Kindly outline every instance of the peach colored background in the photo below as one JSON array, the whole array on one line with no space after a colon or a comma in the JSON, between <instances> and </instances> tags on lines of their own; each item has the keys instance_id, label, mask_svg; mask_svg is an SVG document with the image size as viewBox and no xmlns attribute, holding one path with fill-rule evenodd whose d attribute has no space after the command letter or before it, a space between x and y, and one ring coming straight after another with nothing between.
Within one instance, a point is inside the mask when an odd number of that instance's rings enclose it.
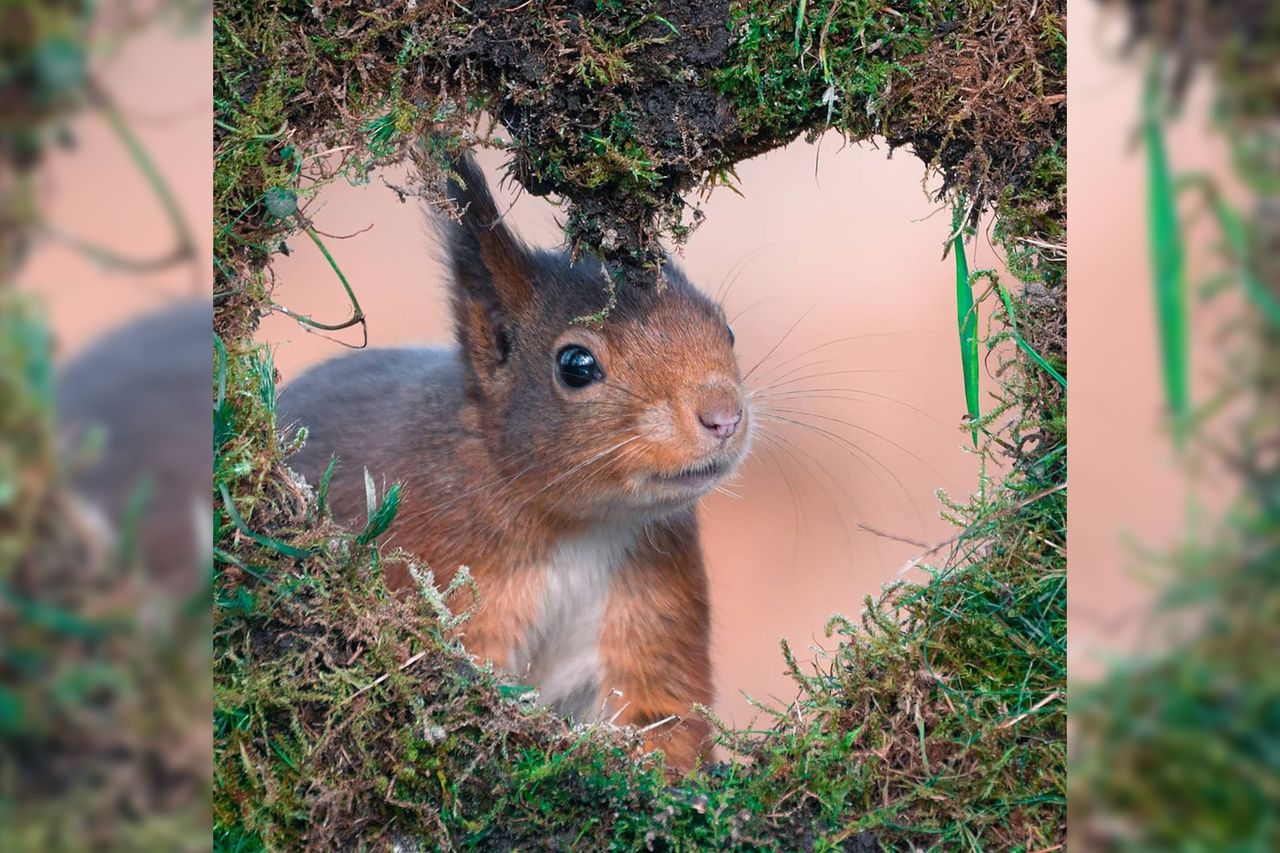
<instances>
[{"instance_id":1,"label":"peach colored background","mask_svg":"<svg viewBox=\"0 0 1280 853\"><path fill-rule=\"evenodd\" d=\"M1069 193L1070 247L1069 348L1071 360L1069 410L1069 625L1071 678L1095 672L1103 654L1131 648L1161 572L1140 554L1170 548L1185 524L1190 489L1163 424L1164 403L1149 261L1146 202L1146 162L1137 134L1144 62L1142 56L1122 57L1123 29L1093 3L1073 3L1069 41ZM1206 133L1209 92L1202 84L1194 87L1182 118L1167 129L1170 164L1176 174L1199 171L1223 176L1227 153L1221 139ZM1207 307L1192 302L1192 376L1196 399L1204 401L1218 368L1213 340L1224 305ZM1193 288L1208 273L1210 232L1203 217L1188 230L1189 280ZM1232 487L1230 481L1209 479L1200 499L1219 506Z\"/></svg>"},{"instance_id":2,"label":"peach colored background","mask_svg":"<svg viewBox=\"0 0 1280 853\"><path fill-rule=\"evenodd\" d=\"M814 372L859 370L884 371L823 377L788 388L851 387L894 398L922 412L883 399L794 401L827 417L847 419L861 429L815 420L863 448L903 482L901 490L877 463L857 460L831 440L786 429L783 434L812 456L811 463L770 455L761 442L733 490L738 499L715 493L702 509L713 590L717 710L741 726L751 721L744 695L789 699L794 691L783 674L778 640L787 637L803 660L823 641L822 624L835 612L857 616L865 596L874 593L923 547L867 534L857 524L933 545L951 533L938 516L935 488L963 496L975 484L976 458L962 448L968 437L957 428L964 405L955 328L953 266L940 258L951 217L929 203L921 187L922 165L903 150L891 160L871 147L841 149L839 138L827 137L819 148L801 143L740 166L742 194L719 190L706 205L707 221L692 237L682 262L693 280L713 295L724 285L742 362L749 369L795 325L796 329L755 376L767 381L769 368L820 344L855 335L861 338L824 347L779 368L778 375L812 361ZM330 185L312 207L317 228L332 235L361 234L326 241L370 318L371 346L447 341L448 324L435 248L421 211L398 201L377 175L368 186ZM349 312L340 285L319 252L306 238L291 240L292 255L275 263L278 303L331 323ZM258 337L275 345L277 363L286 381L308 365L344 351L279 314L264 321ZM507 218L530 241L547 247L562 242L550 203L524 195ZM991 265L994 253L980 237L973 266ZM482 160L494 184L502 155L487 151ZM843 495L814 465L831 472L849 494ZM900 450L862 429L879 433L906 450Z\"/></svg>"},{"instance_id":3,"label":"peach colored background","mask_svg":"<svg viewBox=\"0 0 1280 853\"><path fill-rule=\"evenodd\" d=\"M52 318L60 357L73 353L97 335L144 312L155 310L177 297L211 293L210 268L212 199L211 173L212 71L212 28L209 22L182 36L162 25L137 35L118 56L95 62L93 74L113 97L172 189L198 245L200 261L144 276L106 269L65 245L47 242L37 246L22 273L22 285L44 296ZM74 122L75 148L53 152L41 176L43 214L56 228L131 258L161 257L176 246L164 211L120 143L97 113L85 112Z\"/></svg>"}]
</instances>

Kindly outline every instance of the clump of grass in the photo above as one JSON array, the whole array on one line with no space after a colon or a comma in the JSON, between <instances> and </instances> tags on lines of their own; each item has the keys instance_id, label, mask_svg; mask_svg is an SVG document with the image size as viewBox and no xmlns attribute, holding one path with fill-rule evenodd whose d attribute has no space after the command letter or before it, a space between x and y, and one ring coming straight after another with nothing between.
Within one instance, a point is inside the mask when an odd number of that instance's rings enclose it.
<instances>
[{"instance_id":1,"label":"clump of grass","mask_svg":"<svg viewBox=\"0 0 1280 853\"><path fill-rule=\"evenodd\" d=\"M1065 373L1063 258L1050 248L1065 237L1062 4L1027 3L1022 12L920 0L882 5L741 2L699 4L658 16L649 5L600 1L550 16L544 4L525 4L496 17L435 0L387 4L375 12L283 2L218 4L215 23L217 344L215 484L217 495L215 839L220 849L374 847L402 842L443 849L855 849L970 846L1033 850L1059 844L1063 833L1064 403L1060 388L1026 350ZM999 327L986 340L1000 358L1002 382L992 409L972 423L985 457L1008 447L1013 473L947 506L960 529L942 566L869 602L863 619L831 622L832 649L812 672L790 665L799 695L786 707L765 707L766 732L719 732L735 758L669 785L657 757L636 758L634 734L605 727L576 729L522 699L526 691L476 667L448 637L452 620L421 567L422 597L391 597L381 581L386 564L413 558L380 550L372 535L394 510L393 490L372 499L366 536L338 529L322 512L323 500L285 468L291 441L277 435L267 352L249 342L258 314L270 308L270 256L302 228L317 187L339 176L362 181L373 166L411 158L421 182L401 191L439 201L441 162L482 139L509 148L514 176L528 190L565 199L567 234L577 250L601 254L612 266L608 287L644 286L657 277L659 234L681 239L697 220L686 198L699 183L730 183L736 161L830 127L857 141L881 134L942 174L946 199L967 198L960 225L995 207L998 233L1024 286L1004 303L1025 347L1004 347ZM511 138L499 140L475 122L481 110L504 121ZM993 16L1016 23L988 41ZM340 163L313 156L341 148ZM1004 88L985 86L995 66Z\"/></svg>"},{"instance_id":2,"label":"clump of grass","mask_svg":"<svg viewBox=\"0 0 1280 853\"><path fill-rule=\"evenodd\" d=\"M950 569L932 570L925 582L899 584L870 601L860 623L835 618L827 627L835 645L812 671L802 671L784 648L799 693L793 704L761 709L772 725L764 732L719 732L735 758L668 787L656 757L636 763L634 736L604 727L573 729L475 665L447 636L444 598L427 585L419 598L392 597L381 583L384 564L410 556L380 553L365 541L305 511L284 530L271 515L270 541L231 532L224 515L218 535L238 556L223 551L215 615L218 846L326 849L358 843L376 846L404 836L430 840L431 846L491 849L530 846L634 849L656 840L701 849L787 849L799 837L821 850L867 833L892 846L943 847L966 842L1028 851L1052 845L1063 830L1064 790L1065 566L1055 538L1064 522L1065 500L1053 471L1037 480L1023 475L1013 492L993 487L952 508L961 526ZM248 393L255 417L272 417L261 394ZM373 500L370 524L377 524L388 501ZM263 357L257 349L244 356L251 365Z\"/></svg>"}]
</instances>

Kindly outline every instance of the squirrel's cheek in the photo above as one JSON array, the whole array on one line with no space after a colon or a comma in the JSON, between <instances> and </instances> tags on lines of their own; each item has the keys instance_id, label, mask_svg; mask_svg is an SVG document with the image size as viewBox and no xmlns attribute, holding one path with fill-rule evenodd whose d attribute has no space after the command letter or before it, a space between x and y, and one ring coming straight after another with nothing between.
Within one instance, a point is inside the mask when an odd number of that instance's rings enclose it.
<instances>
[{"instance_id":1,"label":"squirrel's cheek","mask_svg":"<svg viewBox=\"0 0 1280 853\"><path fill-rule=\"evenodd\" d=\"M659 446L667 445L679 441L679 432L676 427L676 416L669 402L661 401L646 408L637 419L637 427L639 432L648 443Z\"/></svg>"}]
</instances>

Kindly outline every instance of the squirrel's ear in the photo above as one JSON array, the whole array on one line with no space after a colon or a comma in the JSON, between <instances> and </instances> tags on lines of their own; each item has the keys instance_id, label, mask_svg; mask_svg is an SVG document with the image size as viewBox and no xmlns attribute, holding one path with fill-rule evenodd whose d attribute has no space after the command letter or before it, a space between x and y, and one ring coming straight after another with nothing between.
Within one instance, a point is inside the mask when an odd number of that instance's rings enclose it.
<instances>
[{"instance_id":1,"label":"squirrel's ear","mask_svg":"<svg viewBox=\"0 0 1280 853\"><path fill-rule=\"evenodd\" d=\"M453 307L461 346L474 360L496 364L506 360L510 345L510 324L533 302L534 290L531 259L525 247L504 225L488 190L483 174L469 154L455 160L448 184L449 196L459 210L461 219L444 224L448 231L448 253L453 275Z\"/></svg>"}]
</instances>

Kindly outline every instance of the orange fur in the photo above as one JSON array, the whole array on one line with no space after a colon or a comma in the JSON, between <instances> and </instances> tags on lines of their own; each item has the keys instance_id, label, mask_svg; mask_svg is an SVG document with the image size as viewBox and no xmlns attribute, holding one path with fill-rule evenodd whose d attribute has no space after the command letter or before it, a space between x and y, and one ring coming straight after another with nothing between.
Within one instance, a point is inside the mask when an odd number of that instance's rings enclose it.
<instances>
[{"instance_id":1,"label":"orange fur","mask_svg":"<svg viewBox=\"0 0 1280 853\"><path fill-rule=\"evenodd\" d=\"M644 727L675 718L654 728L645 740L648 747L663 749L672 768L685 773L709 754L707 722L691 713L694 704L710 705L713 695L711 680L708 584L696 538L692 513L669 524L656 526L613 587L599 642L605 671L600 702L615 713L620 723Z\"/></svg>"}]
</instances>

